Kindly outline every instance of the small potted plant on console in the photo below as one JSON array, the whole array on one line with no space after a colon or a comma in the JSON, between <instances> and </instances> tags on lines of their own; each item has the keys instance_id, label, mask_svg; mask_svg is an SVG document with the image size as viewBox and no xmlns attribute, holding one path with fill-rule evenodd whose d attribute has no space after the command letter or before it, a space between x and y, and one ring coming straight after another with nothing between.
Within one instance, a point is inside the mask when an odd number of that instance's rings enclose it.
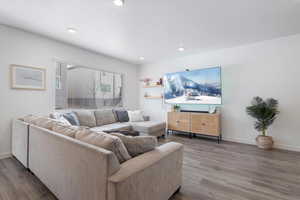
<instances>
[{"instance_id":1,"label":"small potted plant on console","mask_svg":"<svg viewBox=\"0 0 300 200\"><path fill-rule=\"evenodd\" d=\"M251 103L251 106L246 107L246 112L252 117L256 119L254 126L257 131L261 132L261 135L257 136L256 141L258 147L264 149L272 149L274 143L272 137L266 135L266 132L268 128L274 121L279 113L278 108L278 101L272 98L266 99L265 102L262 98L258 97L254 97Z\"/></svg>"},{"instance_id":2,"label":"small potted plant on console","mask_svg":"<svg viewBox=\"0 0 300 200\"><path fill-rule=\"evenodd\" d=\"M179 112L180 110L180 105L176 104L174 105L173 106L173 111L175 112Z\"/></svg>"}]
</instances>

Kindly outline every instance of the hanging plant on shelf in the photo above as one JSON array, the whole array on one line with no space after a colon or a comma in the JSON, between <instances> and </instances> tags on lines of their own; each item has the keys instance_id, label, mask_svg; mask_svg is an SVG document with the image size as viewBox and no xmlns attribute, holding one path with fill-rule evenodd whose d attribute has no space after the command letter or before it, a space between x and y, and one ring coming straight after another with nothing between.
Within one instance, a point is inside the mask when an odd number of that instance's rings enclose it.
<instances>
[{"instance_id":1,"label":"hanging plant on shelf","mask_svg":"<svg viewBox=\"0 0 300 200\"><path fill-rule=\"evenodd\" d=\"M251 103L251 106L248 106L246 109L247 114L256 119L255 123L254 124L254 128L261 133L256 139L257 144L259 148L266 149L271 149L273 146L273 140L271 136L266 136L266 132L269 126L272 125L276 118L279 113L278 108L278 101L272 98L269 98L264 101L262 98L258 97L254 97Z\"/></svg>"},{"instance_id":2,"label":"hanging plant on shelf","mask_svg":"<svg viewBox=\"0 0 300 200\"><path fill-rule=\"evenodd\" d=\"M144 83L146 86L150 85L150 83L151 79L149 78L146 78L139 80Z\"/></svg>"}]
</instances>

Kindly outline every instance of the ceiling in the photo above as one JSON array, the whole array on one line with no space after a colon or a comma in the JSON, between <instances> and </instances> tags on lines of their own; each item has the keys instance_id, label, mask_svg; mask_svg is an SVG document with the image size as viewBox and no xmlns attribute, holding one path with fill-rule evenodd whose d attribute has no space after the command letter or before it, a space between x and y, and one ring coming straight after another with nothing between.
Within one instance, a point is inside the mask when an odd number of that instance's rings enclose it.
<instances>
[{"instance_id":1,"label":"ceiling","mask_svg":"<svg viewBox=\"0 0 300 200\"><path fill-rule=\"evenodd\" d=\"M0 23L16 27L33 32L104 54L135 63L148 63L192 53L196 53L246 44L278 37L300 33L300 0L125 0L125 6L121 8L114 5L111 0L51 0L47 1L35 0L0 0ZM78 30L77 34L70 34L67 30L68 26ZM186 49L183 53L177 50L181 45ZM146 57L144 61L139 60L140 56Z\"/></svg>"}]
</instances>

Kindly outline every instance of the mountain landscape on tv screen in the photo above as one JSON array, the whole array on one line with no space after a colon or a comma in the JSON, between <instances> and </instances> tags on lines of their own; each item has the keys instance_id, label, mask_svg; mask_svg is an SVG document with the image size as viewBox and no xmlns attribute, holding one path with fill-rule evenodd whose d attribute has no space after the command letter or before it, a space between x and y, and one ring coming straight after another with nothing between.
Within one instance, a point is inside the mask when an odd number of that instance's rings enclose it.
<instances>
[{"instance_id":1,"label":"mountain landscape on tv screen","mask_svg":"<svg viewBox=\"0 0 300 200\"><path fill-rule=\"evenodd\" d=\"M192 80L187 77L192 76L193 71L187 72L169 74L164 77L165 87L164 96L166 103L199 104L221 104L221 96L220 69L218 68L214 68L216 73L212 72L209 76L205 77L206 76L199 76L199 81ZM198 78L194 74L193 79ZM201 73L200 71L196 73Z\"/></svg>"}]
</instances>

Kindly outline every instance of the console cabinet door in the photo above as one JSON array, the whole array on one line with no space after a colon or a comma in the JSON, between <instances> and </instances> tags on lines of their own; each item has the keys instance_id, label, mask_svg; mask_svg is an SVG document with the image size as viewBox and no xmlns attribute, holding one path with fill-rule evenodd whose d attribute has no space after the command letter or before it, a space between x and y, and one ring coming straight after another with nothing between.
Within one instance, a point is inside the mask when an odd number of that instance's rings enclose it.
<instances>
[{"instance_id":1,"label":"console cabinet door","mask_svg":"<svg viewBox=\"0 0 300 200\"><path fill-rule=\"evenodd\" d=\"M173 130L188 132L190 132L190 113L178 112L169 112L168 115L168 129Z\"/></svg>"},{"instance_id":2,"label":"console cabinet door","mask_svg":"<svg viewBox=\"0 0 300 200\"><path fill-rule=\"evenodd\" d=\"M211 114L211 115L196 113L191 113L191 130L192 132L198 134L196 133L202 134L214 136L219 136L220 134L219 119L219 114Z\"/></svg>"}]
</instances>

